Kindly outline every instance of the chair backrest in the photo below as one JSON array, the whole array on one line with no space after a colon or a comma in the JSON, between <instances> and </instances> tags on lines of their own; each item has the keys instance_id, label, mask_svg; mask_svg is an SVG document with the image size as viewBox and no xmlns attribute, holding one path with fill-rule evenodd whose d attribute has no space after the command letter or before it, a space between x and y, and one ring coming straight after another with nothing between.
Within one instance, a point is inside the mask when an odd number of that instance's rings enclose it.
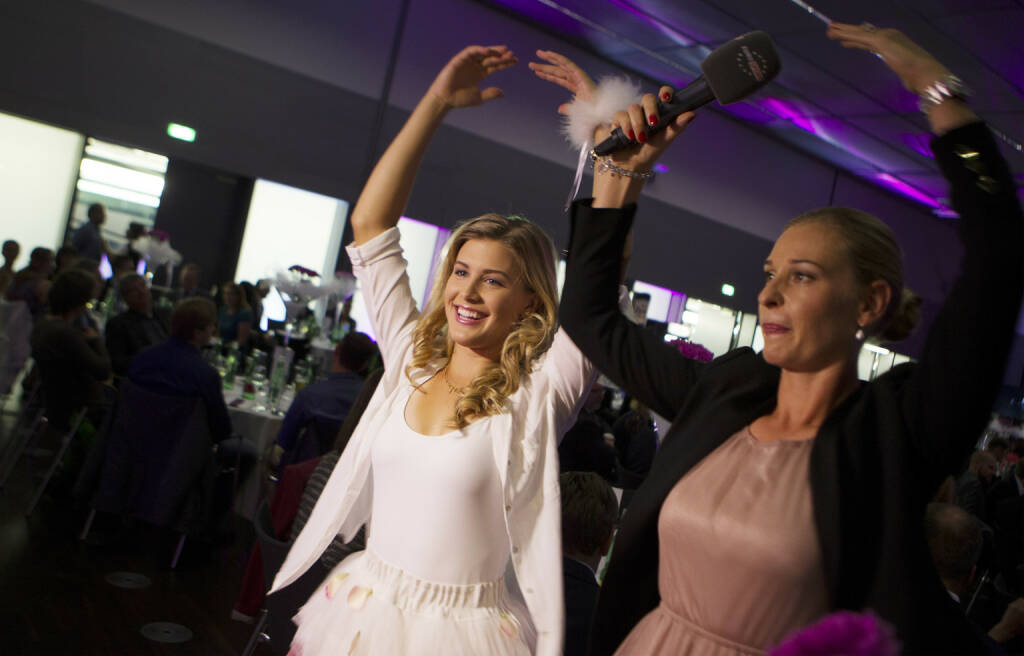
<instances>
[{"instance_id":1,"label":"chair backrest","mask_svg":"<svg viewBox=\"0 0 1024 656\"><path fill-rule=\"evenodd\" d=\"M311 421L303 428L302 432L292 448L283 454L278 468L283 471L285 466L319 457L323 455L332 449L344 417L339 417L328 415L314 415Z\"/></svg>"},{"instance_id":2,"label":"chair backrest","mask_svg":"<svg viewBox=\"0 0 1024 656\"><path fill-rule=\"evenodd\" d=\"M188 497L196 495L199 480L205 468L212 465L212 441L206 417L205 405L200 398L170 396L154 393L139 387L129 380L123 380L117 412L109 436L103 469L94 504L99 511L124 513L158 525L180 522Z\"/></svg>"},{"instance_id":3,"label":"chair backrest","mask_svg":"<svg viewBox=\"0 0 1024 656\"><path fill-rule=\"evenodd\" d=\"M284 561L293 542L276 539L268 501L264 499L258 509L253 522L256 536L261 549L264 579L268 585L273 580Z\"/></svg>"}]
</instances>

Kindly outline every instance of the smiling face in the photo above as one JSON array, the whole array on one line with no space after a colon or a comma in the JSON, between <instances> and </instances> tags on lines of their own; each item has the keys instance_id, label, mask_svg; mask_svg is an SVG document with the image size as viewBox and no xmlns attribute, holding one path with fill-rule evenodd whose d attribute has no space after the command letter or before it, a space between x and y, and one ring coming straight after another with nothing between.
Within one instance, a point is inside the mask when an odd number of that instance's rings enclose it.
<instances>
[{"instance_id":1,"label":"smiling face","mask_svg":"<svg viewBox=\"0 0 1024 656\"><path fill-rule=\"evenodd\" d=\"M456 255L453 269L445 284L444 301L449 335L456 345L471 349L492 359L497 359L506 338L535 301L535 295L527 289L514 254L511 249L500 242L488 239L471 239L463 244Z\"/></svg>"},{"instance_id":2,"label":"smiling face","mask_svg":"<svg viewBox=\"0 0 1024 656\"><path fill-rule=\"evenodd\" d=\"M852 263L836 231L823 223L810 222L794 225L784 231L775 244L765 263L765 285L758 297L760 322L764 337L764 357L767 362L792 371L817 371L841 361L850 361L860 346L854 336L859 324L864 326L865 316Z\"/></svg>"}]
</instances>

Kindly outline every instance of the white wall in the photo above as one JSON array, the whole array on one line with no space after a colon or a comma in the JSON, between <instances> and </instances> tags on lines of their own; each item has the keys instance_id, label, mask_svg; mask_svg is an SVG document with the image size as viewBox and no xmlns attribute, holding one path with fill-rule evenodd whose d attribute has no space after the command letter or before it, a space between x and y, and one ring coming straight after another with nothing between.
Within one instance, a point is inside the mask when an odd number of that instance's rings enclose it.
<instances>
[{"instance_id":1,"label":"white wall","mask_svg":"<svg viewBox=\"0 0 1024 656\"><path fill-rule=\"evenodd\" d=\"M235 275L236 282L246 280L253 283L262 278L274 278L276 274L293 265L298 265L315 270L323 276L333 275L349 204L345 201L265 180L256 180Z\"/></svg>"},{"instance_id":2,"label":"white wall","mask_svg":"<svg viewBox=\"0 0 1024 656\"><path fill-rule=\"evenodd\" d=\"M0 113L0 240L15 239L21 245L21 252L15 266L19 268L26 264L31 250L39 246L55 249L61 245L83 146L84 135Z\"/></svg>"}]
</instances>

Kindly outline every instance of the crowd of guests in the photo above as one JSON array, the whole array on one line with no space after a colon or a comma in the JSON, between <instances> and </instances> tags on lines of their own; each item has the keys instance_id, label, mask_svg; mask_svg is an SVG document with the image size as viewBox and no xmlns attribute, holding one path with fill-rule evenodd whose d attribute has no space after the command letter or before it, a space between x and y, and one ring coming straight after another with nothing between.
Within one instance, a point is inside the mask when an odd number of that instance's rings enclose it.
<instances>
[{"instance_id":1,"label":"crowd of guests","mask_svg":"<svg viewBox=\"0 0 1024 656\"><path fill-rule=\"evenodd\" d=\"M116 416L120 392L127 382L151 394L201 400L210 437L225 461L234 456L246 462L267 458L275 470L301 456L319 456L333 445L333 437L360 389L377 349L368 336L351 330L337 345L330 370L324 372L324 379L302 388L285 417L284 426L273 452L258 454L234 433L224 394L221 373L213 364L219 352L237 351L240 360L261 350L272 351L277 344L273 334L259 331L260 306L268 288L230 281L214 288L203 287L201 266L189 262L179 269L175 287L157 292L151 287L151 278L137 273L140 255L132 247L145 232L140 224L131 223L124 248L113 251L102 234L107 209L99 203L88 207L88 221L70 233L68 241L56 251L41 246L32 250L27 266L16 271L14 264L22 250L16 240L3 241L0 294L6 303L26 305L32 326L27 338L33 364L22 383L27 391L38 389L47 427L55 436L76 427L79 457L65 458L48 494L62 494L76 488L86 505L91 491L80 486L87 473L95 480L96 472L85 472L85 452L105 448L101 442ZM299 437L317 428L330 434L330 439L304 440ZM102 275L101 258L111 263L106 281Z\"/></svg>"}]
</instances>

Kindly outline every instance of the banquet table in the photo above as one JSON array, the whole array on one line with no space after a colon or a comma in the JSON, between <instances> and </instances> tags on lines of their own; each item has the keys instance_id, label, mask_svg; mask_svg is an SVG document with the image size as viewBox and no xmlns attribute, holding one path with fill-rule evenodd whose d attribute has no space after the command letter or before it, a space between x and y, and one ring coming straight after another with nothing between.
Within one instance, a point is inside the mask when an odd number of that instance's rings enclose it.
<instances>
[{"instance_id":1,"label":"banquet table","mask_svg":"<svg viewBox=\"0 0 1024 656\"><path fill-rule=\"evenodd\" d=\"M242 399L242 386L240 382L230 390L225 389L223 393L227 404L233 432L255 448L258 455L258 462L250 469L245 478L239 485L239 490L235 498L234 509L236 513L249 519L254 517L262 497L268 455L282 424L283 414L275 415L266 405L266 401L259 396L254 400ZM278 405L282 412L287 410L291 402L291 397L285 394Z\"/></svg>"}]
</instances>

